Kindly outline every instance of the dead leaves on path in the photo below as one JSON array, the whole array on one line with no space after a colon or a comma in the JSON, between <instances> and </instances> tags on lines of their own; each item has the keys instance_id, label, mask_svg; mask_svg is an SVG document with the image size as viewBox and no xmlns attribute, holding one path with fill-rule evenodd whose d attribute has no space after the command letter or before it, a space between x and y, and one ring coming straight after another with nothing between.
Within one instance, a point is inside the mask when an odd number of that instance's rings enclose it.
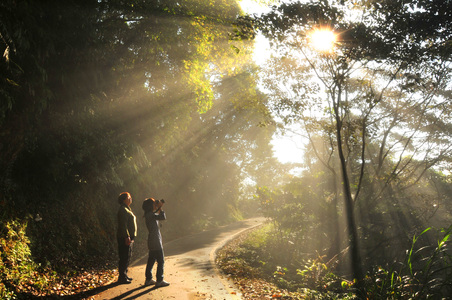
<instances>
[{"instance_id":1,"label":"dead leaves on path","mask_svg":"<svg viewBox=\"0 0 452 300\"><path fill-rule=\"evenodd\" d=\"M70 295L75 294L89 290L106 284L111 281L114 277L114 271L108 271L92 272L84 271L74 276L62 278L59 282L55 282L54 286L52 288L54 294L61 295Z\"/></svg>"},{"instance_id":2,"label":"dead leaves on path","mask_svg":"<svg viewBox=\"0 0 452 300\"><path fill-rule=\"evenodd\" d=\"M236 278L232 279L237 287L239 287L240 291L242 294L242 299L285 299L304 299L297 295L281 290L272 284L261 279Z\"/></svg>"},{"instance_id":3,"label":"dead leaves on path","mask_svg":"<svg viewBox=\"0 0 452 300\"><path fill-rule=\"evenodd\" d=\"M39 297L48 297L76 295L107 284L112 281L115 276L115 270L98 270L94 271L80 270L80 271L69 273L65 275L55 273L50 276L46 273L40 274L41 277L47 277L47 283L43 286L31 281L19 288L17 293L24 295L29 295L30 298Z\"/></svg>"}]
</instances>

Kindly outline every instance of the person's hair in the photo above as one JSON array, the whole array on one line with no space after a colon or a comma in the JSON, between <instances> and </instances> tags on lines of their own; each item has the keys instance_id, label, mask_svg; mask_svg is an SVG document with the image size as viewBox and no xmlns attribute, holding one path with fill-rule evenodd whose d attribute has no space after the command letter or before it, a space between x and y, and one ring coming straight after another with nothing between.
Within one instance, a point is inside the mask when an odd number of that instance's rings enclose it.
<instances>
[{"instance_id":1,"label":"person's hair","mask_svg":"<svg viewBox=\"0 0 452 300\"><path fill-rule=\"evenodd\" d=\"M146 214L147 211L151 211L153 210L153 206L155 202L155 199L153 198L149 198L145 199L142 205L142 207Z\"/></svg>"},{"instance_id":2,"label":"person's hair","mask_svg":"<svg viewBox=\"0 0 452 300\"><path fill-rule=\"evenodd\" d=\"M126 192L124 192L120 194L118 198L118 202L119 204L123 204L124 202L124 200L129 199L127 198L131 197L130 193Z\"/></svg>"}]
</instances>

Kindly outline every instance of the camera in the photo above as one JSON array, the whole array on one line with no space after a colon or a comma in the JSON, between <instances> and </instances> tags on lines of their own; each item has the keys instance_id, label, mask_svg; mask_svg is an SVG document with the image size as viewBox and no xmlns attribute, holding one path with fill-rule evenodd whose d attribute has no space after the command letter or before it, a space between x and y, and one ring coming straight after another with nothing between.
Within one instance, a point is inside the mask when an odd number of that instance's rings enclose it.
<instances>
[{"instance_id":1,"label":"camera","mask_svg":"<svg viewBox=\"0 0 452 300\"><path fill-rule=\"evenodd\" d=\"M147 198L143 201L142 206L142 207L145 212L150 211L151 211L154 209L154 205L157 205L157 208L161 207L165 202L165 200L163 199L159 200L155 200L152 198Z\"/></svg>"}]
</instances>

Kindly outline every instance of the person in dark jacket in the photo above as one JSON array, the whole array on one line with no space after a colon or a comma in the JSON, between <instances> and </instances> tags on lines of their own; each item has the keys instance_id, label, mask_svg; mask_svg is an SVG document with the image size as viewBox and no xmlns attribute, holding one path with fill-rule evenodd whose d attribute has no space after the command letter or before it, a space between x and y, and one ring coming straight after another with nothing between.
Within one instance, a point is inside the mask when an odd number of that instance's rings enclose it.
<instances>
[{"instance_id":1,"label":"person in dark jacket","mask_svg":"<svg viewBox=\"0 0 452 300\"><path fill-rule=\"evenodd\" d=\"M118 279L118 283L122 284L126 284L131 283L132 279L127 274L130 261L132 255L132 251L134 239L137 235L137 231L136 218L132 211L130 207L132 200L130 193L124 192L119 195L118 200L120 207L118 211L118 219L117 238L118 244L119 264L118 268L119 274Z\"/></svg>"},{"instance_id":2,"label":"person in dark jacket","mask_svg":"<svg viewBox=\"0 0 452 300\"><path fill-rule=\"evenodd\" d=\"M165 200L156 200L153 198L147 198L143 203L142 207L145 213L145 219L147 228L149 232L148 237L148 244L149 254L145 272L146 279L145 282L145 286L155 284L155 287L162 287L167 286L170 284L163 280L164 266L164 256L161 233L160 232L159 221L166 220L166 215L162 208ZM156 280L153 280L152 271L155 262L157 262Z\"/></svg>"}]
</instances>

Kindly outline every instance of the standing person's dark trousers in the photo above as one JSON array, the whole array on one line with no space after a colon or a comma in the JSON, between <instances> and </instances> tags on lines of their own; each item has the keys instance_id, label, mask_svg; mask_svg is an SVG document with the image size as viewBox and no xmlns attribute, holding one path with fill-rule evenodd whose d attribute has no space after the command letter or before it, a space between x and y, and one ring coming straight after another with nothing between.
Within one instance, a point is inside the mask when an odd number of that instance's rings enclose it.
<instances>
[{"instance_id":1,"label":"standing person's dark trousers","mask_svg":"<svg viewBox=\"0 0 452 300\"><path fill-rule=\"evenodd\" d=\"M132 254L132 247L133 243L127 246L124 239L118 239L118 248L119 262L118 267L119 275L118 280L121 281L127 281L129 277L128 278L127 272L128 274L128 268Z\"/></svg>"},{"instance_id":2,"label":"standing person's dark trousers","mask_svg":"<svg viewBox=\"0 0 452 300\"><path fill-rule=\"evenodd\" d=\"M155 263L156 261L157 263L157 267L156 278L157 282L159 282L163 281L164 259L164 255L163 250L149 250L149 254L147 263L146 268L145 275L147 279L152 279L152 270Z\"/></svg>"},{"instance_id":3,"label":"standing person's dark trousers","mask_svg":"<svg viewBox=\"0 0 452 300\"><path fill-rule=\"evenodd\" d=\"M117 231L118 253L119 258L118 269L119 273L118 282L120 284L126 284L131 283L132 279L127 276L128 266L130 262L132 253L132 246L137 233L136 217L133 213L130 207L132 200L130 193L126 192L122 192L118 198L118 202L120 205L117 216L118 224Z\"/></svg>"}]
</instances>

